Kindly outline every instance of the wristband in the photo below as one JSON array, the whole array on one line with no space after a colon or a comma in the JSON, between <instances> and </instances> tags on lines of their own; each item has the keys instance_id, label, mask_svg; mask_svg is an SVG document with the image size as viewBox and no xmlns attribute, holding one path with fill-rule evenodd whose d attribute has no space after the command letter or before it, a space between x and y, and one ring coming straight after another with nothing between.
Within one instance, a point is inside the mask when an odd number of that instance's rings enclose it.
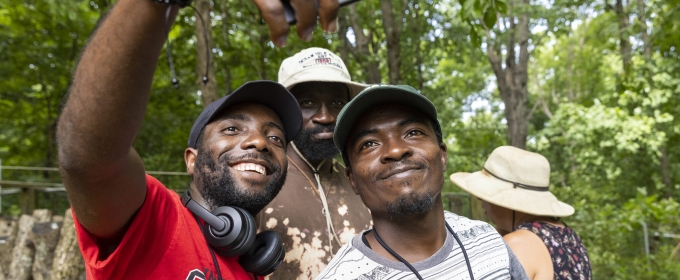
<instances>
[{"instance_id":1,"label":"wristband","mask_svg":"<svg viewBox=\"0 0 680 280\"><path fill-rule=\"evenodd\" d=\"M182 8L190 5L192 1L193 0L152 0L152 1L161 3L165 4L174 5L174 4L178 5Z\"/></svg>"}]
</instances>

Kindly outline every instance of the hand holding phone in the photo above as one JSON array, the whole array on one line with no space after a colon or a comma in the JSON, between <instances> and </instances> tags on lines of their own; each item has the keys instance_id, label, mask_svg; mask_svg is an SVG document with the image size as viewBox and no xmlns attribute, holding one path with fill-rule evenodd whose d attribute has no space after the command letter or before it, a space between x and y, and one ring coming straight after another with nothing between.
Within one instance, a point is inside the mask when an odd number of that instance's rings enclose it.
<instances>
[{"instance_id":1,"label":"hand holding phone","mask_svg":"<svg viewBox=\"0 0 680 280\"><path fill-rule=\"evenodd\" d=\"M264 0L252 0L261 12L263 18L269 27L271 39L276 46L284 46L287 42L287 38L291 25L296 23L298 36L305 41L311 40L313 30L316 28L317 18L320 23L322 28L328 32L335 32L337 29L337 23L338 7L350 4L359 0Z\"/></svg>"},{"instance_id":2,"label":"hand holding phone","mask_svg":"<svg viewBox=\"0 0 680 280\"><path fill-rule=\"evenodd\" d=\"M289 25L295 25L296 23L295 12L290 3L290 0L281 0L282 3L284 7L284 13L286 20L287 21ZM359 0L339 0L338 3L338 7L343 7L356 2L361 1Z\"/></svg>"}]
</instances>

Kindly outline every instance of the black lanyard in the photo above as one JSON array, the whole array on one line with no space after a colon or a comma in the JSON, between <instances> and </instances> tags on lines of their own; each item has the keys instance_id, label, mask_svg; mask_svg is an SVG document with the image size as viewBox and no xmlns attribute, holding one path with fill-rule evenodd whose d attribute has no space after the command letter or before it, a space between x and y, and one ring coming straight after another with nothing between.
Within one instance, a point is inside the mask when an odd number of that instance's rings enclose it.
<instances>
[{"instance_id":1,"label":"black lanyard","mask_svg":"<svg viewBox=\"0 0 680 280\"><path fill-rule=\"evenodd\" d=\"M423 280L423 279L416 269L408 262L404 259L387 245L379 236L374 227L373 232L376 239L384 249L386 249L390 254L396 258L410 269L416 276L419 280ZM465 250L462 243L457 235L449 225L445 223L447 229L453 236L459 245L463 253L470 276L470 280L474 280L474 278L471 267L469 259Z\"/></svg>"}]
</instances>

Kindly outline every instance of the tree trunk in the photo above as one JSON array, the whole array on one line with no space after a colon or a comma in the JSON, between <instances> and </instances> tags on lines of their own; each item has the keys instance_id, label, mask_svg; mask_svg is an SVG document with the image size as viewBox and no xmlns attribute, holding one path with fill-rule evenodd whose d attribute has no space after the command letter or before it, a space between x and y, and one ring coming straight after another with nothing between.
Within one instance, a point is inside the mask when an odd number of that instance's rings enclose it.
<instances>
[{"instance_id":1,"label":"tree trunk","mask_svg":"<svg viewBox=\"0 0 680 280\"><path fill-rule=\"evenodd\" d=\"M32 270L32 275L34 280L39 280L50 279L53 258L54 256L54 250L59 240L60 229L63 223L59 222L46 222L44 223L39 223L34 226L32 230L32 238L35 250L34 260Z\"/></svg>"},{"instance_id":2,"label":"tree trunk","mask_svg":"<svg viewBox=\"0 0 680 280\"><path fill-rule=\"evenodd\" d=\"M370 58L376 55L370 48L370 44L373 37L369 29L368 34L365 34L362 28L362 24L357 14L355 5L350 5L348 14L350 23L355 36L355 43L356 47L353 47L346 41L345 47L349 49L358 63L366 70L366 82L370 84L376 84L381 83L381 75L378 63L373 62Z\"/></svg>"},{"instance_id":3,"label":"tree trunk","mask_svg":"<svg viewBox=\"0 0 680 280\"><path fill-rule=\"evenodd\" d=\"M400 71L401 63L399 36L400 34L401 20L398 20L398 24L395 24L395 20L392 5L392 1L382 0L384 1L380 1L380 6L382 13L383 26L386 36L387 52L388 56L387 60L389 77L389 84L400 84Z\"/></svg>"},{"instance_id":4,"label":"tree trunk","mask_svg":"<svg viewBox=\"0 0 680 280\"><path fill-rule=\"evenodd\" d=\"M349 29L348 27L349 25L347 17L344 13L339 13L338 18L338 38L341 43L339 50L341 59L344 61L345 65L349 67L349 53L348 46L349 48L349 43L346 37Z\"/></svg>"},{"instance_id":5,"label":"tree trunk","mask_svg":"<svg viewBox=\"0 0 680 280\"><path fill-rule=\"evenodd\" d=\"M231 49L229 38L229 32L228 34L229 27L227 19L227 12L228 8L224 0L221 7L222 11L221 10L222 22L222 33L225 49ZM228 51L226 54L227 56L225 60L226 62L224 66L225 74L225 86L226 94L230 94L232 91L232 79L233 81L231 69L232 57Z\"/></svg>"},{"instance_id":6,"label":"tree trunk","mask_svg":"<svg viewBox=\"0 0 680 280\"><path fill-rule=\"evenodd\" d=\"M626 73L630 70L631 56L631 46L629 38L627 29L630 25L627 12L625 14L623 0L616 0L615 11L617 16L618 22L618 28L620 43L620 50L622 58L624 72Z\"/></svg>"},{"instance_id":7,"label":"tree trunk","mask_svg":"<svg viewBox=\"0 0 680 280\"><path fill-rule=\"evenodd\" d=\"M31 276L31 268L33 261L33 255L34 251L30 239L30 234L36 220L34 217L23 214L19 220L17 236L15 240L15 244L12 250L12 260L10 265L8 279L29 279Z\"/></svg>"},{"instance_id":8,"label":"tree trunk","mask_svg":"<svg viewBox=\"0 0 680 280\"><path fill-rule=\"evenodd\" d=\"M84 273L84 262L78 246L74 222L71 211L71 209L67 209L65 213L63 224L60 233L60 238L55 250L54 257L52 261L52 269L50 277L51 280L64 280L77 279Z\"/></svg>"},{"instance_id":9,"label":"tree trunk","mask_svg":"<svg viewBox=\"0 0 680 280\"><path fill-rule=\"evenodd\" d=\"M574 53L574 49L573 44L568 44L567 49L568 54L567 69L568 94L569 101L572 102L575 100L574 87L573 67Z\"/></svg>"},{"instance_id":10,"label":"tree trunk","mask_svg":"<svg viewBox=\"0 0 680 280\"><path fill-rule=\"evenodd\" d=\"M201 94L202 104L204 108L209 104L219 98L217 94L214 67L212 56L211 15L210 17L211 6L209 0L195 0L194 5L198 12L195 12L196 20L195 24L197 56L197 71L199 87ZM206 84L202 79L207 75L208 80ZM200 17L203 19L204 24L202 24ZM207 45L206 42L206 36L207 38Z\"/></svg>"},{"instance_id":11,"label":"tree trunk","mask_svg":"<svg viewBox=\"0 0 680 280\"><path fill-rule=\"evenodd\" d=\"M4 219L0 219L0 239L4 241L3 243L0 243L0 279L4 279L9 274L9 270L12 260L12 253L15 243L18 227L17 220L9 218Z\"/></svg>"},{"instance_id":12,"label":"tree trunk","mask_svg":"<svg viewBox=\"0 0 680 280\"><path fill-rule=\"evenodd\" d=\"M670 174L670 163L668 154L666 150L666 145L660 147L660 171L662 184L665 186L665 196L668 198L672 198L673 194L672 189L673 191L673 183Z\"/></svg>"},{"instance_id":13,"label":"tree trunk","mask_svg":"<svg viewBox=\"0 0 680 280\"><path fill-rule=\"evenodd\" d=\"M52 217L52 213L51 210L43 209L36 209L35 211L34 209L32 216L37 220L34 222L38 223L42 223L51 221Z\"/></svg>"},{"instance_id":14,"label":"tree trunk","mask_svg":"<svg viewBox=\"0 0 680 280\"><path fill-rule=\"evenodd\" d=\"M418 90L422 91L424 87L424 78L423 67L424 69L423 60L423 52L420 41L417 39L415 43L416 47L415 56L416 60L415 60L417 75L417 80ZM414 9L410 9L410 13L413 15L414 19L411 25L412 30L413 34L419 34L418 29L418 25L414 23L419 22L419 15L417 9L413 8Z\"/></svg>"},{"instance_id":15,"label":"tree trunk","mask_svg":"<svg viewBox=\"0 0 680 280\"><path fill-rule=\"evenodd\" d=\"M32 238L32 230L35 224L38 223L49 222L51 218L51 211L42 209L40 210L35 210L32 216L22 215L19 222L17 235L12 253L12 259L9 270L9 279L29 279L32 275L32 267L34 258L35 248Z\"/></svg>"},{"instance_id":16,"label":"tree trunk","mask_svg":"<svg viewBox=\"0 0 680 280\"><path fill-rule=\"evenodd\" d=\"M33 210L33 216L23 215L19 221L19 229L17 233L16 241L12 253L13 260L10 265L9 274L9 279L30 279L33 273L32 272L33 261L35 256L35 249L33 229L36 223L40 223L49 222L51 218L51 211L44 209Z\"/></svg>"},{"instance_id":17,"label":"tree trunk","mask_svg":"<svg viewBox=\"0 0 680 280\"><path fill-rule=\"evenodd\" d=\"M259 35L260 55L259 60L260 65L259 66L260 71L259 75L261 80L266 80L268 79L267 74L267 57L266 53L267 45L270 39L269 40L269 36L270 35L265 32L263 32L263 33Z\"/></svg>"},{"instance_id":18,"label":"tree trunk","mask_svg":"<svg viewBox=\"0 0 680 280\"><path fill-rule=\"evenodd\" d=\"M643 54L645 62L648 66L652 66L653 63L651 55L652 43L648 31L648 27L646 21L647 19L646 14L645 5L643 0L637 0L638 15L638 19L640 23L640 32L643 43ZM669 156L665 145L662 145L659 149L660 158L659 159L661 181L665 188L665 196L668 198L672 197L673 181L672 183L670 168ZM643 69L646 74L646 78L651 88L654 88L653 73L649 68ZM653 108L658 110L658 105Z\"/></svg>"},{"instance_id":19,"label":"tree trunk","mask_svg":"<svg viewBox=\"0 0 680 280\"><path fill-rule=\"evenodd\" d=\"M528 92L526 90L522 91L509 91L505 93L500 93L504 96L503 99L505 106L505 113L508 129L508 135L507 135L510 145L518 148L525 149L526 147L526 140L528 132L527 119L526 115L527 107L526 105Z\"/></svg>"},{"instance_id":20,"label":"tree trunk","mask_svg":"<svg viewBox=\"0 0 680 280\"><path fill-rule=\"evenodd\" d=\"M651 63L651 42L650 37L648 33L648 27L646 21L647 20L646 15L644 0L637 0L638 14L638 19L640 23L641 33L641 37L644 44L643 54L645 59L647 63Z\"/></svg>"},{"instance_id":21,"label":"tree trunk","mask_svg":"<svg viewBox=\"0 0 680 280\"><path fill-rule=\"evenodd\" d=\"M529 59L528 42L530 34L529 25L529 16L527 12L522 13L517 22L512 13L512 7L514 3L510 2L508 14L510 24L506 31L508 35L505 44L505 64L502 63L502 57L503 53L499 45L495 45L491 38L488 35L487 50L487 55L497 80L498 87L500 94L505 106L504 110L508 128L507 138L510 145L523 149L526 147L526 139L528 132L528 114L527 110L528 94L528 63ZM523 0L521 5L528 6L528 0ZM516 49L519 49L519 55L516 54Z\"/></svg>"}]
</instances>

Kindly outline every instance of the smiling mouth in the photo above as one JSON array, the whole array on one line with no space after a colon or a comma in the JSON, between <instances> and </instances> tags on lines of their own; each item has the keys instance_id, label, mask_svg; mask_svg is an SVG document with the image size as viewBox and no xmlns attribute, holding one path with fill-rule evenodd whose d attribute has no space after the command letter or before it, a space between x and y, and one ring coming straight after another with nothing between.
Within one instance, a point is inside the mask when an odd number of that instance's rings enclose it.
<instances>
[{"instance_id":1,"label":"smiling mouth","mask_svg":"<svg viewBox=\"0 0 680 280\"><path fill-rule=\"evenodd\" d=\"M422 169L421 167L417 166L408 166L406 167L402 167L394 169L382 176L381 175L381 179L386 180L384 179L389 179L389 178L399 174L411 171L417 171Z\"/></svg>"},{"instance_id":2,"label":"smiling mouth","mask_svg":"<svg viewBox=\"0 0 680 280\"><path fill-rule=\"evenodd\" d=\"M267 175L267 169L263 166L258 164L252 163L239 163L230 167L234 169L245 172L253 172L258 173L262 175Z\"/></svg>"},{"instance_id":3,"label":"smiling mouth","mask_svg":"<svg viewBox=\"0 0 680 280\"><path fill-rule=\"evenodd\" d=\"M333 138L334 132L330 131L332 132L322 132L313 134L312 137L313 138L318 140L331 139Z\"/></svg>"}]
</instances>

